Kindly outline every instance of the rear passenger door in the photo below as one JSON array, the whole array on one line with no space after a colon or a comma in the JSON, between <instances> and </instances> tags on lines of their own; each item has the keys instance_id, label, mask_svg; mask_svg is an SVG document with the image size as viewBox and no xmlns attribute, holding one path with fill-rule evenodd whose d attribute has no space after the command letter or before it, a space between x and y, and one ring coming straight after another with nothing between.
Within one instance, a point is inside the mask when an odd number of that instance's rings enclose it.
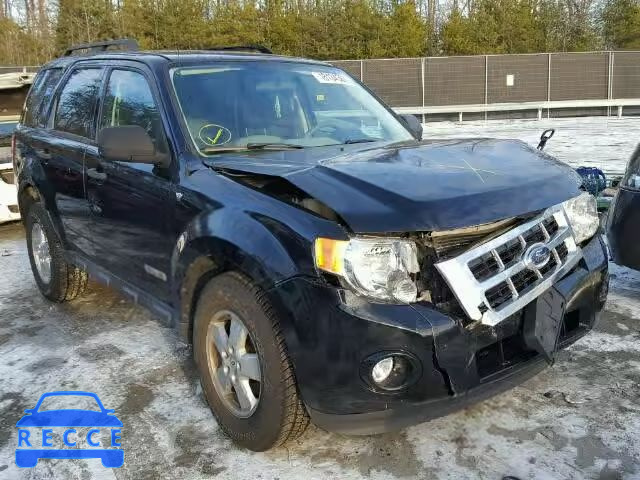
<instances>
[{"instance_id":1,"label":"rear passenger door","mask_svg":"<svg viewBox=\"0 0 640 480\"><path fill-rule=\"evenodd\" d=\"M91 148L84 161L87 171L87 197L92 215L92 234L98 255L95 260L121 279L127 281L163 300L168 292L168 278L172 243L169 238L168 219L168 209L175 196L168 169L146 164L111 161L100 156L97 148ZM168 152L168 144L156 98L150 83L141 69L113 67L108 74L99 120L99 129L106 127L134 125L143 127L151 137L158 151Z\"/></svg>"},{"instance_id":2,"label":"rear passenger door","mask_svg":"<svg viewBox=\"0 0 640 480\"><path fill-rule=\"evenodd\" d=\"M76 67L69 74L61 87L54 103L53 112L49 121L51 128L36 148L46 176L49 199L48 209L60 221L67 246L88 254L92 254L93 246L88 236L90 221L90 215L85 195L83 162L86 149L95 145L95 122L99 95L104 69L97 67Z\"/></svg>"}]
</instances>

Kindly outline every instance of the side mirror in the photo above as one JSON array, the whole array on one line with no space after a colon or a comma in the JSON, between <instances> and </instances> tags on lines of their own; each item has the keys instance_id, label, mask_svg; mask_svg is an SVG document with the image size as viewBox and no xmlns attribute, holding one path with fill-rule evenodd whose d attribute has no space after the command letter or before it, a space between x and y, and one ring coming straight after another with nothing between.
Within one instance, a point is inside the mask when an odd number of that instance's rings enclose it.
<instances>
[{"instance_id":1,"label":"side mirror","mask_svg":"<svg viewBox=\"0 0 640 480\"><path fill-rule=\"evenodd\" d=\"M168 156L157 153L151 138L145 130L139 126L120 126L116 127L106 127L101 129L98 134L98 138L97 142L100 155L108 160L124 162L152 164L156 164L164 167L168 166Z\"/></svg>"},{"instance_id":2,"label":"side mirror","mask_svg":"<svg viewBox=\"0 0 640 480\"><path fill-rule=\"evenodd\" d=\"M418 140L422 140L423 133L423 129L422 125L416 117L415 115L409 114L399 115L412 135Z\"/></svg>"}]
</instances>

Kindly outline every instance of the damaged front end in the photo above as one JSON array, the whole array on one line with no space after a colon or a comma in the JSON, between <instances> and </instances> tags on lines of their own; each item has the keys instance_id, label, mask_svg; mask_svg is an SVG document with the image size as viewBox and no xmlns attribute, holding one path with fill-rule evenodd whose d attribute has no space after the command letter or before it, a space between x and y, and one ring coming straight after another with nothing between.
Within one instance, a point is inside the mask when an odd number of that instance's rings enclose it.
<instances>
[{"instance_id":1,"label":"damaged front end","mask_svg":"<svg viewBox=\"0 0 640 480\"><path fill-rule=\"evenodd\" d=\"M606 253L601 239L583 219L592 214L588 202L580 194L553 206L468 227L413 228L412 217L406 216L407 230L357 230L352 219L374 226L380 204L360 204L357 218L348 201L336 202L327 193L320 200L291 177L217 166L216 170L235 181L313 215L339 224L346 234L341 239L313 235L308 249L319 276L300 275L279 283L268 292L270 301L286 320L282 325L302 397L314 422L325 429L347 433L368 434L396 429L447 413L517 385L554 361L556 352L591 330L607 296L608 281ZM313 168L303 175L313 176ZM303 176L298 169L292 175Z\"/></svg>"},{"instance_id":2,"label":"damaged front end","mask_svg":"<svg viewBox=\"0 0 640 480\"><path fill-rule=\"evenodd\" d=\"M606 297L608 286L607 261L603 243L598 235L577 244L563 207L552 207L542 212L465 229L409 234L398 237L415 242L418 266L411 276L417 287L417 301L407 304L372 301L354 292L347 286L330 282L338 288L338 308L334 309L329 292L322 300L322 283L295 281L299 285L288 293L297 299L294 316L311 318L313 322L301 322L299 335L292 349L302 394L314 422L329 430L355 434L368 434L392 430L440 416L511 388L536 374L555 359L556 352L579 338L592 328ZM388 388L372 380L377 373L371 369L384 359L393 359L388 364L399 388ZM318 339L341 338L326 345ZM356 365L359 373L357 381L352 371Z\"/></svg>"},{"instance_id":3,"label":"damaged front end","mask_svg":"<svg viewBox=\"0 0 640 480\"><path fill-rule=\"evenodd\" d=\"M416 278L421 298L410 306L370 302L347 289L339 290L338 308L333 307L330 293L318 283L296 280L285 286L296 318L307 316L312 322L302 322L291 352L296 361L296 371L304 400L314 422L327 430L353 434L372 434L398 429L449 413L507 390L530 378L555 360L556 352L583 336L592 328L606 298L608 286L607 261L603 244L598 235L578 246L565 237L566 253L556 245L550 267L533 270L515 267L530 244L539 241L545 227L551 243L562 237L562 224L555 230L544 214L530 219L514 219L513 223L496 225L470 232L455 231L448 235L424 235L419 246L420 272ZM480 318L472 319L463 306L477 293L453 277L445 278L441 268L447 261L469 257L473 271L498 285L509 277L514 286L493 301L488 300ZM402 388L390 389L372 382L374 360L410 358L394 374L407 376ZM492 252L499 245L509 245L512 237L518 240L520 253L510 262L503 258L510 250L499 248L499 261ZM493 259L482 270L471 260L484 257L488 251ZM523 281L512 278L522 271L531 272ZM486 234L492 240L484 241L479 237ZM534 298L527 297L528 292L535 292Z\"/></svg>"},{"instance_id":4,"label":"damaged front end","mask_svg":"<svg viewBox=\"0 0 640 480\"><path fill-rule=\"evenodd\" d=\"M575 242L571 227L562 207L556 206L528 218L516 218L477 228L426 235L425 246L429 252L421 270L427 273L423 281L434 308L423 304L415 305L416 310L429 320L434 332L433 338L436 361L446 375L453 394L463 394L485 383L510 375L529 362L540 360L553 363L556 352L579 338L591 329L607 295L608 281L606 252L599 235L579 245ZM459 240L465 240L467 245L460 245Z\"/></svg>"}]
</instances>

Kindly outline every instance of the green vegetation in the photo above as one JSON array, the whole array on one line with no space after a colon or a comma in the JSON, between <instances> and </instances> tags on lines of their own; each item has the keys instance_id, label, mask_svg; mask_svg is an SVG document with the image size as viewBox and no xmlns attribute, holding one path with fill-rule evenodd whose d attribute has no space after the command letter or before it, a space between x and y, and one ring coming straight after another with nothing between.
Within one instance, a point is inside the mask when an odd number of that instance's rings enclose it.
<instances>
[{"instance_id":1,"label":"green vegetation","mask_svg":"<svg viewBox=\"0 0 640 480\"><path fill-rule=\"evenodd\" d=\"M162 49L184 49L236 44L258 43L271 47L275 52L324 59L341 59L499 53L523 53L553 51L579 51L605 49L640 49L640 0L267 0L256 2L237 0L0 0L0 65L40 64L72 44L121 37L136 37L143 48Z\"/></svg>"}]
</instances>

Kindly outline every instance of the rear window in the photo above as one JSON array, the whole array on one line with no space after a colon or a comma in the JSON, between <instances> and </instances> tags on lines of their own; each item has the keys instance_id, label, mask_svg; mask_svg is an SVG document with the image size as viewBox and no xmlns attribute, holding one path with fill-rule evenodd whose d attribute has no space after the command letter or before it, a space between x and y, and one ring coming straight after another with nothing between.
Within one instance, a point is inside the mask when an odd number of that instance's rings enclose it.
<instances>
[{"instance_id":1,"label":"rear window","mask_svg":"<svg viewBox=\"0 0 640 480\"><path fill-rule=\"evenodd\" d=\"M93 126L102 75L102 69L92 68L74 70L63 88L58 99L54 126L56 130L73 134L87 138L94 138Z\"/></svg>"},{"instance_id":2,"label":"rear window","mask_svg":"<svg viewBox=\"0 0 640 480\"><path fill-rule=\"evenodd\" d=\"M25 103L25 109L23 119L23 124L30 127L42 127L46 125L49 102L52 94L62 75L62 68L54 68L41 71L36 78Z\"/></svg>"}]
</instances>

